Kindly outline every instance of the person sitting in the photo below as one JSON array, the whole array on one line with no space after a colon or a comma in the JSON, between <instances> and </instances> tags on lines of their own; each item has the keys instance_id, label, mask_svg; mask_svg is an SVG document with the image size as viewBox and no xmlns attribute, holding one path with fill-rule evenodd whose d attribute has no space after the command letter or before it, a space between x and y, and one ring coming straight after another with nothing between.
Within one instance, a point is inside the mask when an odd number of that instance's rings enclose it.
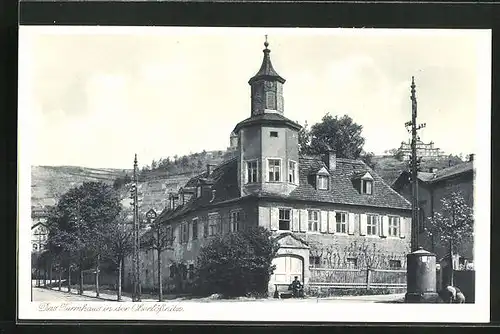
<instances>
[{"instance_id":1,"label":"person sitting","mask_svg":"<svg viewBox=\"0 0 500 334\"><path fill-rule=\"evenodd\" d=\"M289 290L292 290L293 297L297 298L299 297L303 297L303 287L302 283L298 280L298 276L294 276L294 282L293 280L289 287Z\"/></svg>"},{"instance_id":2,"label":"person sitting","mask_svg":"<svg viewBox=\"0 0 500 334\"><path fill-rule=\"evenodd\" d=\"M462 291L457 287L451 286L447 286L446 288L441 291L440 296L444 303L465 303L465 297Z\"/></svg>"}]
</instances>

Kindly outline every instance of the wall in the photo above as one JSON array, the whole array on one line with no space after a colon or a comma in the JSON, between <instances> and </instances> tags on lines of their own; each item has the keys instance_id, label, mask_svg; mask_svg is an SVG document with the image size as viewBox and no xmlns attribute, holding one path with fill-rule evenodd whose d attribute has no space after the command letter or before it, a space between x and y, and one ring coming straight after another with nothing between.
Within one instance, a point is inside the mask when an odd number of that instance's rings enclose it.
<instances>
[{"instance_id":1,"label":"wall","mask_svg":"<svg viewBox=\"0 0 500 334\"><path fill-rule=\"evenodd\" d=\"M341 267L345 266L344 261L339 261L339 256L341 260L346 260L343 258L352 252L353 247L358 248L363 245L368 246L371 252L375 246L377 259L376 263L378 267L388 267L389 259L400 260L403 268L406 266L406 255L410 249L411 214L409 211L390 209L361 207L342 205L331 205L307 203L283 203L277 202L263 201L259 203L259 224L264 227L271 229L271 208L280 207L292 208L292 216L295 214L299 215L299 226L304 220L308 220L307 214L300 217L300 210L315 209L325 211L341 211L355 214L370 213L384 215L390 214L400 216L406 218L400 220L404 230L404 237L392 237L366 236L360 235L360 224L353 224L354 230L351 234L341 234L326 228L326 231L321 232L321 227L319 232L299 231L294 231L294 234L306 242L310 245L310 256L319 256L321 261L320 266L325 267ZM334 218L332 215L322 214L329 222ZM358 263L358 267L363 264ZM363 262L359 258L359 262Z\"/></svg>"},{"instance_id":2,"label":"wall","mask_svg":"<svg viewBox=\"0 0 500 334\"><path fill-rule=\"evenodd\" d=\"M240 226L257 226L257 211L255 202L249 201L243 201L241 202L212 209L195 212L187 215L181 219L172 223L174 236L173 250L167 250L162 253L162 266L163 284L175 284L169 279L170 275L170 271L169 267L173 263L195 264L197 258L201 248L210 240L210 237L204 237L204 233L203 224L207 222L208 218L208 213L219 213L222 220L223 232L229 231L229 220L230 212L234 210L241 209L245 214ZM143 287L148 288L154 288L157 284L157 251L143 251L141 254L141 267ZM198 217L198 239L192 240L193 232L191 223L189 224L189 239L187 243L180 243L180 235L181 231L180 226L182 222L192 222L192 219ZM126 277L129 277L132 263L129 257L125 265Z\"/></svg>"}]
</instances>

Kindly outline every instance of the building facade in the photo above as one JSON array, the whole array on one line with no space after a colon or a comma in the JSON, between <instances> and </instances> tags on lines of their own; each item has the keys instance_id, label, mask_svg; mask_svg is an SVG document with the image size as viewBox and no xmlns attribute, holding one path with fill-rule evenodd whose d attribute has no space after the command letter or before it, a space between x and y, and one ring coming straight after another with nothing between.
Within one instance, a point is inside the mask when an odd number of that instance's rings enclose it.
<instances>
[{"instance_id":1,"label":"building facade","mask_svg":"<svg viewBox=\"0 0 500 334\"><path fill-rule=\"evenodd\" d=\"M425 143L419 140L418 140L416 144L417 156L422 157L422 159L437 159L441 157L445 156L444 152L434 146L434 142ZM400 147L397 152L402 155L403 160L408 161L412 151L411 148L411 142L410 140L407 142L402 142Z\"/></svg>"},{"instance_id":2,"label":"building facade","mask_svg":"<svg viewBox=\"0 0 500 334\"><path fill-rule=\"evenodd\" d=\"M47 219L47 213L45 209L39 208L32 208L31 216L32 220L31 231L31 243L33 252L38 252L44 250L47 242L48 236L48 230L46 225Z\"/></svg>"},{"instance_id":3,"label":"building facade","mask_svg":"<svg viewBox=\"0 0 500 334\"><path fill-rule=\"evenodd\" d=\"M419 220L420 229L419 237L420 243L426 249L436 253L438 260L447 256L449 249L438 241L438 236L430 237L425 233L425 229L427 218L432 217L435 212L440 212L443 198L453 192L460 192L464 198L468 206L474 208L474 177L473 158L470 161L439 170L432 169L426 172L418 172L419 200L420 205ZM455 255L454 266L456 269L467 262L473 262L473 242L463 242L458 249L458 254ZM393 188L407 199L411 199L412 186L410 182L408 172L403 172L393 184Z\"/></svg>"},{"instance_id":4,"label":"building facade","mask_svg":"<svg viewBox=\"0 0 500 334\"><path fill-rule=\"evenodd\" d=\"M233 158L217 166L208 166L205 172L191 179L178 193L170 195L169 206L156 219L166 225L173 237L173 250L163 252L165 284L182 289L189 285L200 249L214 236L254 226L262 226L272 231L280 246L274 262L276 268L269 285L290 283L296 275L306 284L310 281L310 267L352 268L363 266L364 258L360 249L380 255L378 267L404 268L410 240L411 212L409 202L388 185L362 161L337 158L333 151L321 156L300 156L298 148L298 133L302 126L285 117L283 89L285 81L273 68L270 58L270 51L266 41L262 64L256 75L249 80L251 91L251 116L236 125L231 136L231 145L236 151ZM149 251L142 254L143 286L155 286L156 253ZM131 268L131 258L125 267Z\"/></svg>"}]
</instances>

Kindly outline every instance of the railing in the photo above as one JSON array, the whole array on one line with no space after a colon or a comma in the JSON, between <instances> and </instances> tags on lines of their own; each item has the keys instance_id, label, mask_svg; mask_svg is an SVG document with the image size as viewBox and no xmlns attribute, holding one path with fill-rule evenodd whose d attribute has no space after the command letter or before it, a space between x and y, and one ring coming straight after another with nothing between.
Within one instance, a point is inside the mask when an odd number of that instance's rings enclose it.
<instances>
[{"instance_id":1,"label":"railing","mask_svg":"<svg viewBox=\"0 0 500 334\"><path fill-rule=\"evenodd\" d=\"M373 288L402 288L406 287L406 270L367 269L345 269L323 268L310 268L311 275L308 286L339 288L364 288L368 289Z\"/></svg>"}]
</instances>

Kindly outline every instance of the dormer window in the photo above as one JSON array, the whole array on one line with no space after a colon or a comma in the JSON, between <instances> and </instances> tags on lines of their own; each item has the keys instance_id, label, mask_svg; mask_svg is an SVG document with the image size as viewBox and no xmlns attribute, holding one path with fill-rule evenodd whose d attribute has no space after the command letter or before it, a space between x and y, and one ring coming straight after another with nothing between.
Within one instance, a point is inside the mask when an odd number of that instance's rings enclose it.
<instances>
[{"instance_id":1,"label":"dormer window","mask_svg":"<svg viewBox=\"0 0 500 334\"><path fill-rule=\"evenodd\" d=\"M361 191L363 194L367 194L371 195L373 191L373 181L371 180L361 180Z\"/></svg>"},{"instance_id":2,"label":"dormer window","mask_svg":"<svg viewBox=\"0 0 500 334\"><path fill-rule=\"evenodd\" d=\"M329 176L327 175L318 175L317 178L317 188L320 190L328 190Z\"/></svg>"}]
</instances>

